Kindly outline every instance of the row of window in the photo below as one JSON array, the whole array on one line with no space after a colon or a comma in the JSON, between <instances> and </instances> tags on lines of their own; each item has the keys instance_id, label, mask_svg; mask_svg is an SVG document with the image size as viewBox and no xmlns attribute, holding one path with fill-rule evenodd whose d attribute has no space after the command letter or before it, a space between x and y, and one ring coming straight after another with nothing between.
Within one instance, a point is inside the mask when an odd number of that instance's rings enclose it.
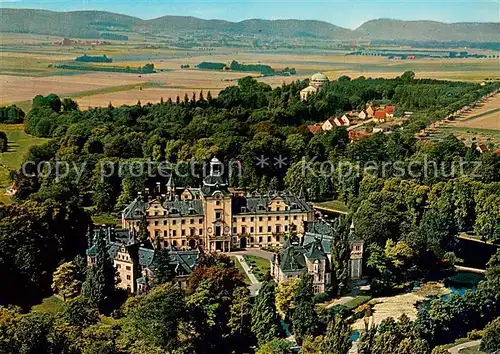
<instances>
[{"instance_id":1,"label":"row of window","mask_svg":"<svg viewBox=\"0 0 500 354\"><path fill-rule=\"evenodd\" d=\"M197 234L196 233L195 229L189 229L189 236L194 236ZM177 230L170 230L170 234L171 236L176 237L177 235ZM155 237L159 237L160 235L160 230L155 230L154 233L155 233ZM181 232L181 236L186 236L187 234L185 229L182 229ZM168 237L169 235L167 230L163 231L163 237ZM201 236L203 235L203 230L201 227L198 231L198 235Z\"/></svg>"},{"instance_id":2,"label":"row of window","mask_svg":"<svg viewBox=\"0 0 500 354\"><path fill-rule=\"evenodd\" d=\"M240 229L240 233L242 234L246 234L247 232L252 233L256 232L255 231L255 227L253 226L248 227L246 226L241 226ZM285 232L289 231L289 226L284 224L283 228L281 225L276 225L274 231L275 233ZM264 233L263 229L264 230L263 226L258 226L257 231L258 229L258 233ZM272 227L273 226L267 226L267 232L269 233L273 232ZM238 231L237 227L233 227L233 232L234 234L238 233ZM294 230L296 229L296 225L291 225L291 229Z\"/></svg>"},{"instance_id":3,"label":"row of window","mask_svg":"<svg viewBox=\"0 0 500 354\"><path fill-rule=\"evenodd\" d=\"M165 220L161 221L155 220L154 223L155 226L164 225L168 225L169 221ZM216 212L215 217L217 219L222 219L222 215L220 212ZM178 221L174 219L170 221L171 225L176 225ZM181 219L180 222L181 226L186 224L186 219ZM281 220L281 216L277 215L275 218L276 222ZM189 224L195 224L195 219L189 219ZM290 219L288 215L287 215L283 217L283 220L287 221ZM246 222L248 218L244 217L241 217L241 222ZM250 216L249 221L251 222L255 222L255 218ZM203 224L203 219L201 218L199 219L198 220L198 224ZM273 216L268 216L267 219L268 221L272 221ZM258 221L261 222L263 221L264 217L258 217ZM292 218L293 220L297 220L299 216L295 215ZM233 222L237 222L237 218L233 216ZM149 221L147 224L149 225Z\"/></svg>"}]
</instances>

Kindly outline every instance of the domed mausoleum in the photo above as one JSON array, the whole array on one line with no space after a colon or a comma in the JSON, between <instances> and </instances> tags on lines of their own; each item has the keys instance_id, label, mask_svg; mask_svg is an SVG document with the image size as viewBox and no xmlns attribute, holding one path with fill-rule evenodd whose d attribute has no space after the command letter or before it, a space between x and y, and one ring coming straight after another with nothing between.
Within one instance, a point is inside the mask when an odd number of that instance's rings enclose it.
<instances>
[{"instance_id":1,"label":"domed mausoleum","mask_svg":"<svg viewBox=\"0 0 500 354\"><path fill-rule=\"evenodd\" d=\"M325 84L329 82L329 80L327 76L322 73L317 73L313 75L312 75L310 79L310 86L306 87L305 89L301 90L300 95L301 100L303 101L307 100L307 99L309 95L317 93Z\"/></svg>"}]
</instances>

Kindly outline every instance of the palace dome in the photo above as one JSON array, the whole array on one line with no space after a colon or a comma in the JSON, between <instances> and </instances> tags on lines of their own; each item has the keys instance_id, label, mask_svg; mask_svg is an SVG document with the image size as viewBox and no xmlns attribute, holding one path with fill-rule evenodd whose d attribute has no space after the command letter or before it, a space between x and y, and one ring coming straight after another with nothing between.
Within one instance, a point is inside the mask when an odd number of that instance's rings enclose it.
<instances>
[{"instance_id":1,"label":"palace dome","mask_svg":"<svg viewBox=\"0 0 500 354\"><path fill-rule=\"evenodd\" d=\"M319 72L311 76L311 81L328 82L329 80L327 76L322 73Z\"/></svg>"}]
</instances>

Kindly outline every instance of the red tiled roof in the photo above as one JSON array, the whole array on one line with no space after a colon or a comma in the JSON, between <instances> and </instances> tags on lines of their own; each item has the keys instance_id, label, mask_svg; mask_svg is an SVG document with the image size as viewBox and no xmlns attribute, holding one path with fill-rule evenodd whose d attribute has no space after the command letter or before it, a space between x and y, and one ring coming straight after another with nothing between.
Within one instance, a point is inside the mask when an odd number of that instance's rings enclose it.
<instances>
[{"instance_id":1,"label":"red tiled roof","mask_svg":"<svg viewBox=\"0 0 500 354\"><path fill-rule=\"evenodd\" d=\"M378 110L374 113L374 117L377 118L385 118L386 116L386 112L382 110Z\"/></svg>"},{"instance_id":2,"label":"red tiled roof","mask_svg":"<svg viewBox=\"0 0 500 354\"><path fill-rule=\"evenodd\" d=\"M322 131L322 129L320 125L308 125L307 127L309 131L313 134L315 134Z\"/></svg>"},{"instance_id":3,"label":"red tiled roof","mask_svg":"<svg viewBox=\"0 0 500 354\"><path fill-rule=\"evenodd\" d=\"M372 134L370 134L366 132L362 132L350 131L349 134L349 139L355 141L363 139L368 137Z\"/></svg>"},{"instance_id":4,"label":"red tiled roof","mask_svg":"<svg viewBox=\"0 0 500 354\"><path fill-rule=\"evenodd\" d=\"M395 108L396 107L392 106L387 105L386 107L385 105L385 112L388 114L394 114Z\"/></svg>"}]
</instances>

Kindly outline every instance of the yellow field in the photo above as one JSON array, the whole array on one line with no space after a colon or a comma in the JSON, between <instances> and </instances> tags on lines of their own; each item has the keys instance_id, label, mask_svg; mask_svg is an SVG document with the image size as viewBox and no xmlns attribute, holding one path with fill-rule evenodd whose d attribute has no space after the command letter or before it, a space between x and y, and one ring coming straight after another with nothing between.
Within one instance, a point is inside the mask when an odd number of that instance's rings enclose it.
<instances>
[{"instance_id":1,"label":"yellow field","mask_svg":"<svg viewBox=\"0 0 500 354\"><path fill-rule=\"evenodd\" d=\"M0 77L0 105L16 103L29 110L29 101L37 94L47 95L53 93L77 98L82 108L107 105L134 104L139 100L143 103L159 101L161 97L166 99L187 94L191 97L193 92L210 91L214 97L221 89L234 84L237 79L254 73L211 71L198 70L193 67L203 61L230 63L233 59L246 64L266 64L276 68L295 67L299 75L288 77L271 77L258 79L273 86L308 77L315 72L322 71L332 80L344 75L354 78L361 76L394 78L407 70L413 70L419 78L431 78L457 80L480 81L500 78L499 59L426 59L393 61L381 56L345 56L346 52L339 51L291 52L287 50L254 51L235 48L218 48L209 52L199 49L186 49L158 48L148 48L141 38L132 38L127 43L115 42L111 45L99 46L80 45L64 47L52 44L62 38L37 35L0 33ZM70 61L83 54L94 55L106 55L114 59L113 63L90 64L97 66L139 67L152 62L157 69L166 71L145 75L83 71L79 72L49 67ZM181 64L189 64L192 68L181 70Z\"/></svg>"},{"instance_id":2,"label":"yellow field","mask_svg":"<svg viewBox=\"0 0 500 354\"><path fill-rule=\"evenodd\" d=\"M500 130L500 94L497 94L483 103L473 109L472 109L465 114L458 118L454 126L458 127L462 127L483 129Z\"/></svg>"}]
</instances>

